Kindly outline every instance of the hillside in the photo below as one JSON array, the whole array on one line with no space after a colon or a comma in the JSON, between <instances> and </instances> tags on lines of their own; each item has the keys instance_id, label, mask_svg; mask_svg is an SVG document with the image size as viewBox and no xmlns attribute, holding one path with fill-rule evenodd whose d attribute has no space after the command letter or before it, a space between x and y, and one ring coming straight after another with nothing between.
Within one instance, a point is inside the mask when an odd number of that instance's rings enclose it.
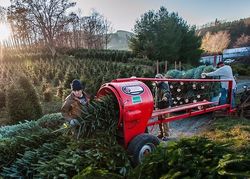
<instances>
[{"instance_id":1,"label":"hillside","mask_svg":"<svg viewBox=\"0 0 250 179\"><path fill-rule=\"evenodd\" d=\"M127 31L119 30L115 33L111 34L111 39L109 43L108 44L108 49L121 50L129 50L128 43L128 42L130 38L133 34L133 33Z\"/></svg>"},{"instance_id":2,"label":"hillside","mask_svg":"<svg viewBox=\"0 0 250 179\"><path fill-rule=\"evenodd\" d=\"M205 25L201 28L197 30L197 34L203 37L208 32L210 32L212 34L216 33L220 31L228 31L230 35L230 42L228 48L231 48L245 46L249 46L250 44L250 17L247 18L238 20L230 22L226 22L218 20L217 19L214 23L210 23Z\"/></svg>"},{"instance_id":3,"label":"hillside","mask_svg":"<svg viewBox=\"0 0 250 179\"><path fill-rule=\"evenodd\" d=\"M228 48L232 48L242 46L249 46L250 44L250 17L247 18L234 21L224 21L216 20L215 22L206 24L201 28L197 30L197 34L202 37L208 32L212 33L212 34L216 33L220 31L228 31L230 34L230 42ZM108 44L108 49L121 50L129 50L128 43L129 39L133 34L133 33L126 31L122 30L118 30L117 32L111 34L111 39L109 43ZM241 41L245 41L240 43L236 41Z\"/></svg>"}]
</instances>

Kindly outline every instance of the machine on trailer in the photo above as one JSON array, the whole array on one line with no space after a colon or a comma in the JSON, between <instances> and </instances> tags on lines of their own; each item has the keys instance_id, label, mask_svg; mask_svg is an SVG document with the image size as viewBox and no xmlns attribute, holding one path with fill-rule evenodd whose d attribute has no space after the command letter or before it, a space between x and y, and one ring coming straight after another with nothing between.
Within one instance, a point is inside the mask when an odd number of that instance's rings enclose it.
<instances>
[{"instance_id":1,"label":"machine on trailer","mask_svg":"<svg viewBox=\"0 0 250 179\"><path fill-rule=\"evenodd\" d=\"M226 110L228 115L235 113L236 109L232 109L231 103L232 99L231 97L232 91L232 80L195 79L170 79L148 78L126 78L122 79L117 79L103 85L102 85L97 94L97 97L99 97L110 94L114 95L117 100L119 106L118 133L119 133L118 142L125 147L132 158L131 159L134 165L139 164L143 159L143 157L154 150L160 141L155 135L147 133L147 127L162 123L170 122L172 121L207 113L223 109ZM215 105L214 102L205 100L193 103L185 104L169 108L154 110L154 101L152 93L146 83L151 82L155 82L157 81L180 82L195 82L199 83L206 82L228 82L228 92L229 96L227 104L219 105ZM157 120L153 121L149 119L156 118L161 115L169 116L164 114L172 114L181 111L183 112L179 114L167 117L162 120Z\"/></svg>"}]
</instances>

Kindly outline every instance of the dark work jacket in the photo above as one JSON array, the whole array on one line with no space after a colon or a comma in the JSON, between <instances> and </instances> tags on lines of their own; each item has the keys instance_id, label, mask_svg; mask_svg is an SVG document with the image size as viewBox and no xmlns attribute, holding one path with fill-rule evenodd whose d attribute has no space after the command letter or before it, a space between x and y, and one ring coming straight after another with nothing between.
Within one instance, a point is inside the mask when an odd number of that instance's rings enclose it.
<instances>
[{"instance_id":1,"label":"dark work jacket","mask_svg":"<svg viewBox=\"0 0 250 179\"><path fill-rule=\"evenodd\" d=\"M157 98L156 107L159 109L167 108L171 106L172 106L172 98L168 83L166 82L159 82L161 83L157 84L156 88L154 90L154 97ZM162 100L165 96L167 99L167 101Z\"/></svg>"},{"instance_id":2,"label":"dark work jacket","mask_svg":"<svg viewBox=\"0 0 250 179\"><path fill-rule=\"evenodd\" d=\"M66 98L64 104L62 105L61 112L64 118L68 121L71 119L76 119L80 117L82 112L82 108L88 104L89 100L89 99L86 94L86 93L83 92L83 97L80 99L74 96L74 94L72 93L67 97Z\"/></svg>"}]
</instances>

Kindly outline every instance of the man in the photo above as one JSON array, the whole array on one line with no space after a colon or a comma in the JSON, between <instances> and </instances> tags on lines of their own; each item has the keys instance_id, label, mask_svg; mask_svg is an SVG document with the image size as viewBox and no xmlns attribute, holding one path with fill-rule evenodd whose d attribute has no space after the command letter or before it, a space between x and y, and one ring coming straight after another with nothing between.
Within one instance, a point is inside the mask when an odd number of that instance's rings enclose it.
<instances>
[{"instance_id":1,"label":"man","mask_svg":"<svg viewBox=\"0 0 250 179\"><path fill-rule=\"evenodd\" d=\"M169 87L168 82L162 81L156 81L155 84L154 89L154 93L156 109L162 109L171 107L172 103L172 99ZM169 123L163 123L159 124L159 126L160 129L158 137L164 139L169 136ZM155 77L155 78L164 79L164 76L161 74L157 74ZM162 120L166 118L164 117L166 116L162 115L158 117L158 120Z\"/></svg>"},{"instance_id":2,"label":"man","mask_svg":"<svg viewBox=\"0 0 250 179\"><path fill-rule=\"evenodd\" d=\"M83 107L88 105L89 100L86 94L83 90L83 87L80 81L76 79L72 81L71 85L71 89L72 91L70 95L66 97L64 104L62 106L61 110L62 114L65 119L72 127L76 128L80 126L78 119L81 116L82 108Z\"/></svg>"},{"instance_id":3,"label":"man","mask_svg":"<svg viewBox=\"0 0 250 179\"><path fill-rule=\"evenodd\" d=\"M233 109L235 106L235 101L236 83L233 75L232 68L229 66L224 64L222 61L218 63L217 66L218 69L213 72L207 73L202 73L202 78L205 78L207 76L211 77L214 76L220 77L220 79L227 80L231 80L233 81L232 88L232 104L231 102ZM228 82L221 82L221 95L219 100L219 104L225 104L227 103L228 89Z\"/></svg>"}]
</instances>

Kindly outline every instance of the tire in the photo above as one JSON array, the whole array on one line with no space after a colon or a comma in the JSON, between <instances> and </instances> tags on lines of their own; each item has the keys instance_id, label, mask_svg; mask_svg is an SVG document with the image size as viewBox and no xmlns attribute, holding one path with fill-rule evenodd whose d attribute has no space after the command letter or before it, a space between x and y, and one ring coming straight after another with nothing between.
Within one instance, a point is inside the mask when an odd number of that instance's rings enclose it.
<instances>
[{"instance_id":1,"label":"tire","mask_svg":"<svg viewBox=\"0 0 250 179\"><path fill-rule=\"evenodd\" d=\"M159 140L156 136L149 134L143 133L133 138L131 142L129 143L127 151L128 151L128 153L131 157L131 161L133 166L137 166L139 164L143 162L144 157L155 150L157 145L161 142Z\"/></svg>"}]
</instances>

